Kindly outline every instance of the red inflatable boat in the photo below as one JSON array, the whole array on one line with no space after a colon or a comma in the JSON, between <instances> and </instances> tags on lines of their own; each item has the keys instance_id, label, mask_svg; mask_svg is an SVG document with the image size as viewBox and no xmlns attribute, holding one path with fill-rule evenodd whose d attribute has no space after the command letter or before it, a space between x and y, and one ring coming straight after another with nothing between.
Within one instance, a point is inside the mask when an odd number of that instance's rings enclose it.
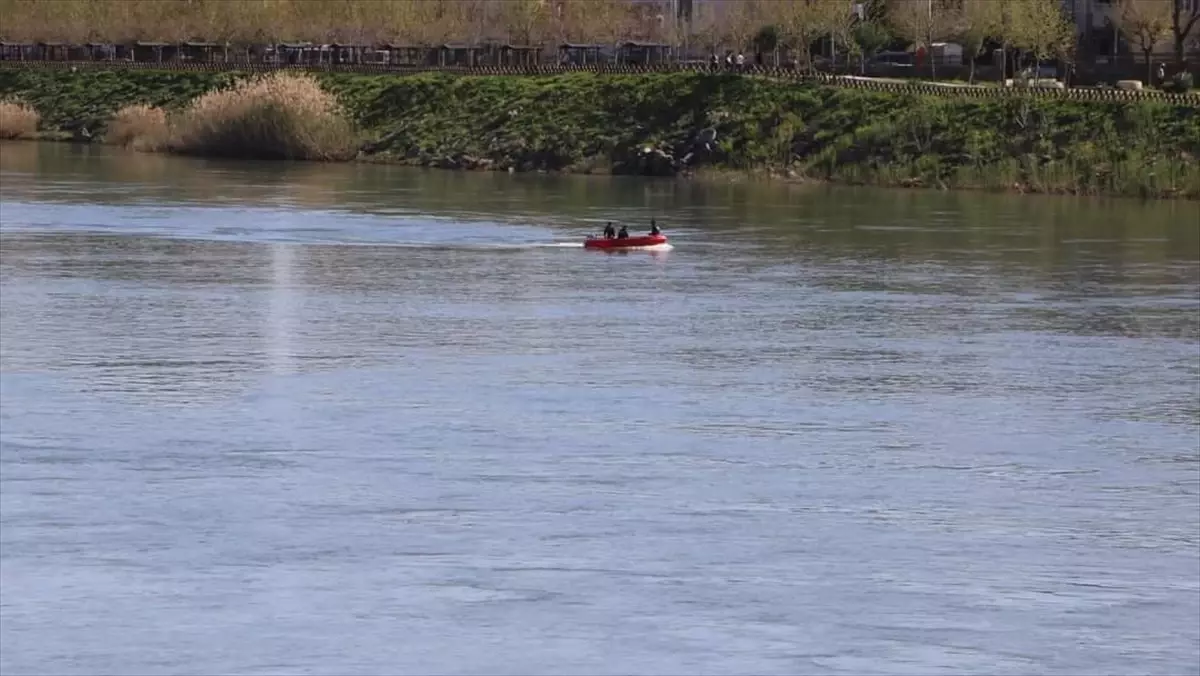
<instances>
[{"instance_id":1,"label":"red inflatable boat","mask_svg":"<svg viewBox=\"0 0 1200 676\"><path fill-rule=\"evenodd\" d=\"M617 249L646 247L664 244L668 241L666 235L657 235L633 236L624 238L612 239L597 237L588 237L584 243L584 248L605 249Z\"/></svg>"}]
</instances>

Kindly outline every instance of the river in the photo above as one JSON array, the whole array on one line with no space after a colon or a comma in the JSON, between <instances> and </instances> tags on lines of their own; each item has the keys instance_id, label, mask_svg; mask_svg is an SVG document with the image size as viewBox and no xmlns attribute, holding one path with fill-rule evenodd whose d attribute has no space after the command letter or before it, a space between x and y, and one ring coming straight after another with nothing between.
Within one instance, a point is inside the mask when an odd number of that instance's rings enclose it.
<instances>
[{"instance_id":1,"label":"river","mask_svg":"<svg viewBox=\"0 0 1200 676\"><path fill-rule=\"evenodd\" d=\"M229 164L56 144L5 143L0 157L0 673L17 674L1084 674L1200 674L1200 205L802 186L443 172L368 165ZM655 215L675 249L610 255L577 247L609 217L643 230Z\"/></svg>"}]
</instances>

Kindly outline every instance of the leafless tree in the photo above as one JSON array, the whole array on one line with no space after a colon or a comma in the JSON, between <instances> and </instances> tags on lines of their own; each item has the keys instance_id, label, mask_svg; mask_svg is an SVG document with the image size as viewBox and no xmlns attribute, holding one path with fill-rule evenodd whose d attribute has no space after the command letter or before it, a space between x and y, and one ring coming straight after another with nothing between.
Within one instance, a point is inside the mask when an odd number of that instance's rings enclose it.
<instances>
[{"instance_id":1,"label":"leafless tree","mask_svg":"<svg viewBox=\"0 0 1200 676\"><path fill-rule=\"evenodd\" d=\"M961 13L955 0L891 0L888 5L888 18L895 34L925 49L929 60L931 77L936 77L936 65L933 53L933 44L953 36L961 19Z\"/></svg>"}]
</instances>

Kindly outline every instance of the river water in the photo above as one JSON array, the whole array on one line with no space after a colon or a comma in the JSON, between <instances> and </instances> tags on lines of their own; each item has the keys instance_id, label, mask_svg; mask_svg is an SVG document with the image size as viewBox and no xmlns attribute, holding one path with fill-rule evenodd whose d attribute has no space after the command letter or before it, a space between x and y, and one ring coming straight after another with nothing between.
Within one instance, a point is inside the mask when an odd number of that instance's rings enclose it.
<instances>
[{"instance_id":1,"label":"river water","mask_svg":"<svg viewBox=\"0 0 1200 676\"><path fill-rule=\"evenodd\" d=\"M0 146L0 673L16 674L751 674L1200 674L1200 205L812 187L438 172L388 167L219 163L21 142ZM577 243L612 217L641 230L653 215L665 225L673 251L614 254L582 250Z\"/></svg>"}]
</instances>

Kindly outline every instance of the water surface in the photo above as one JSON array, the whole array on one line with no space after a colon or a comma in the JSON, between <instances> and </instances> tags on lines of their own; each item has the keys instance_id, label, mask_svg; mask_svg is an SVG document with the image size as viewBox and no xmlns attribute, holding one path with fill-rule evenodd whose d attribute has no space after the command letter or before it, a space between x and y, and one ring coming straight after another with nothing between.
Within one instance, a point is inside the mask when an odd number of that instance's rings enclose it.
<instances>
[{"instance_id":1,"label":"water surface","mask_svg":"<svg viewBox=\"0 0 1200 676\"><path fill-rule=\"evenodd\" d=\"M7 674L377 673L1200 674L1200 205L617 179L428 172L388 167L218 163L56 145L3 144L0 156L0 672ZM612 218L643 228L656 215L676 247L661 254L585 252L577 242Z\"/></svg>"}]
</instances>

